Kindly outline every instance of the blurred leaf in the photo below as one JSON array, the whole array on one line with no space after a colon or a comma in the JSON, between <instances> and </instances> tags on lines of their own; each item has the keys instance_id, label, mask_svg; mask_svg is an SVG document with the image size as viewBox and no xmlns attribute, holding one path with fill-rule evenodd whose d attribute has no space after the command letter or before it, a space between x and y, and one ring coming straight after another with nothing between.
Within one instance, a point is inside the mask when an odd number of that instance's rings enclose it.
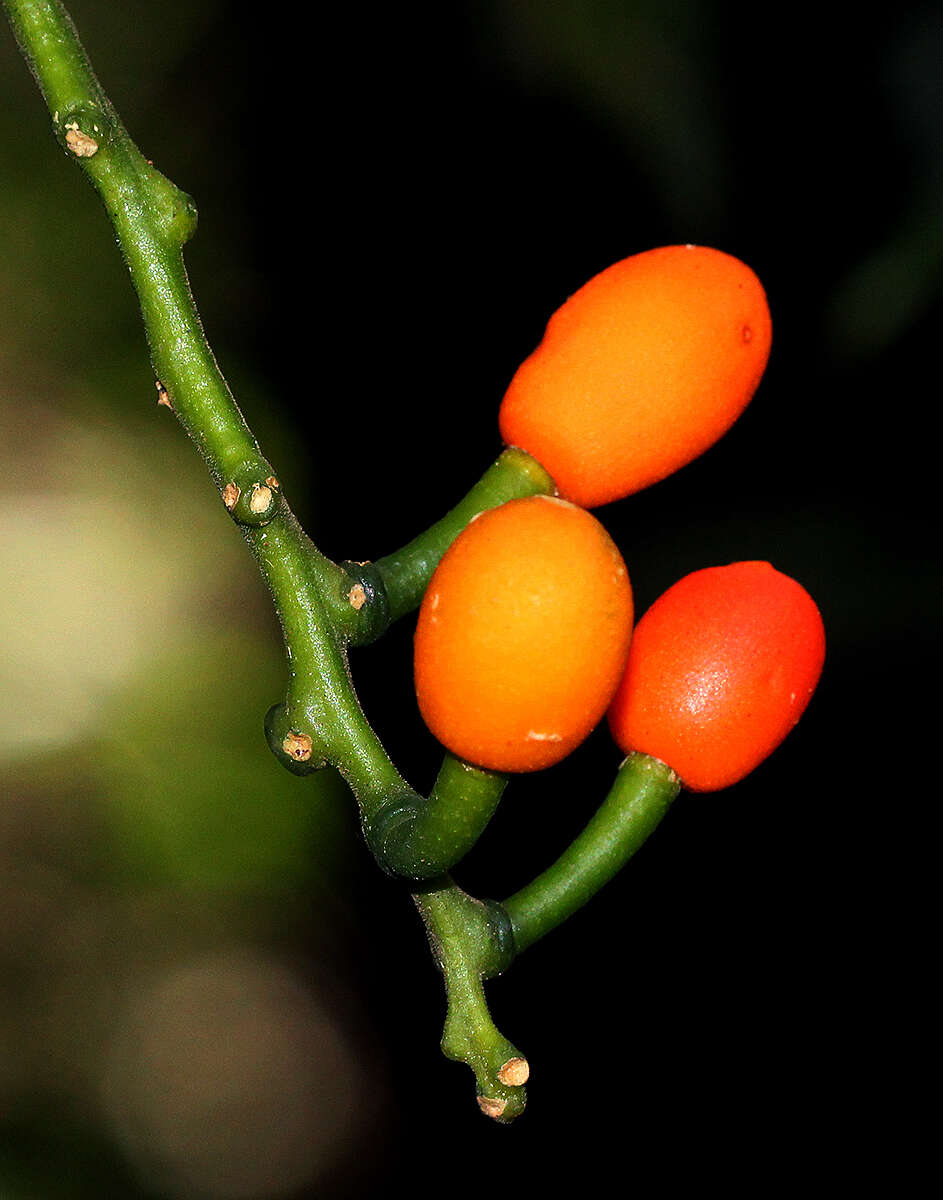
<instances>
[{"instance_id":1,"label":"blurred leaf","mask_svg":"<svg viewBox=\"0 0 943 1200\"><path fill-rule=\"evenodd\" d=\"M200 632L196 637L177 639L143 669L102 718L100 755L93 762L115 837L115 871L147 880L241 892L295 890L319 875L331 876L339 864L353 802L337 774L328 770L304 781L288 775L272 758L262 734L262 715L284 687L283 664L249 635Z\"/></svg>"},{"instance_id":2,"label":"blurred leaf","mask_svg":"<svg viewBox=\"0 0 943 1200\"><path fill-rule=\"evenodd\" d=\"M265 590L198 459L176 428L157 419L165 414L149 396L146 414L138 408L118 423L88 407L73 421L36 394L39 385L19 384L15 395L0 397L0 503L18 519L0 524L0 556L5 584L0 594L0 640L6 649L0 664L0 690L10 698L0 713L0 759L53 751L82 737L94 725L102 702L120 691L123 679L165 648L169 632L182 636L201 626L258 624L262 612L277 644Z\"/></svg>"}]
</instances>

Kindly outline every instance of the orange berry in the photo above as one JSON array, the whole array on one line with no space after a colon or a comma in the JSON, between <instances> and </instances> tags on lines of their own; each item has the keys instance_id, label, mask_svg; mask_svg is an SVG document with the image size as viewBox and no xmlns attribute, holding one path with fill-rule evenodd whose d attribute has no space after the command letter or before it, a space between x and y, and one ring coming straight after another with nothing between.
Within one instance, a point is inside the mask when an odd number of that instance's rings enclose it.
<instances>
[{"instance_id":1,"label":"orange berry","mask_svg":"<svg viewBox=\"0 0 943 1200\"><path fill-rule=\"evenodd\" d=\"M631 494L661 479L700 455L727 431L749 402L765 369L771 343L771 323L764 290L754 273L736 258L705 246L669 246L634 255L602 271L572 296L551 317L540 345L519 367L502 401L499 420L504 442L529 452L553 477L561 495L587 508Z\"/></svg>"},{"instance_id":2,"label":"orange berry","mask_svg":"<svg viewBox=\"0 0 943 1200\"><path fill-rule=\"evenodd\" d=\"M820 678L826 644L821 616L813 600L801 585L764 562L745 562L697 571L676 583L653 604L636 626L625 673L609 712L610 729L623 752L641 751L661 760L674 769L688 789L699 792L715 791L737 782L761 763L782 741L801 716Z\"/></svg>"},{"instance_id":3,"label":"orange berry","mask_svg":"<svg viewBox=\"0 0 943 1200\"><path fill-rule=\"evenodd\" d=\"M588 512L558 498L536 496L510 501L475 518L450 547L432 577L421 605L415 636L415 683L420 710L429 728L442 744L465 761L493 770L521 772L545 768L564 758L587 736L604 715L622 673L630 641L633 615L631 586L622 556L601 524Z\"/></svg>"}]
</instances>

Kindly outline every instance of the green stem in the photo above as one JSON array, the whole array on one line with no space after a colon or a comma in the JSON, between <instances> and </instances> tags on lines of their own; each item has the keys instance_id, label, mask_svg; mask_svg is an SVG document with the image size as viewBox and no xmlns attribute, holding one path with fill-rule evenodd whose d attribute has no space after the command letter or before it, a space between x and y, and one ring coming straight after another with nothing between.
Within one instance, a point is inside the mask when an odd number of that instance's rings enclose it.
<instances>
[{"instance_id":1,"label":"green stem","mask_svg":"<svg viewBox=\"0 0 943 1200\"><path fill-rule=\"evenodd\" d=\"M523 1086L529 1073L527 1061L495 1027L484 996L483 980L500 973L511 957L507 921L497 906L488 906L463 893L446 875L413 896L426 926L433 954L443 976L447 995L447 1010L441 1046L448 1058L467 1063L475 1074L479 1106L485 1114L505 1123L522 1113L527 1097Z\"/></svg>"},{"instance_id":2,"label":"green stem","mask_svg":"<svg viewBox=\"0 0 943 1200\"><path fill-rule=\"evenodd\" d=\"M431 879L451 869L474 846L498 805L507 783L507 776L474 766L447 753L429 798L412 804L389 803L382 808L366 831L367 840L376 858L390 873L414 880Z\"/></svg>"},{"instance_id":3,"label":"green stem","mask_svg":"<svg viewBox=\"0 0 943 1200\"><path fill-rule=\"evenodd\" d=\"M420 799L401 778L362 710L351 681L343 636L337 633L322 598L325 588L323 561L286 505L265 527L245 529L245 535L272 594L281 624L288 659L289 680L285 702L271 710L266 722L269 743L278 760L303 775L328 763L335 765L353 789L365 826L374 820L381 807L392 802L414 803Z\"/></svg>"},{"instance_id":4,"label":"green stem","mask_svg":"<svg viewBox=\"0 0 943 1200\"><path fill-rule=\"evenodd\" d=\"M154 369L177 416L203 454L220 487L229 482L261 484L271 473L227 386L204 337L183 264L182 248L197 226L193 201L143 158L122 125L93 72L68 13L57 0L4 0L16 36L44 95L60 143L83 167L105 204L140 301Z\"/></svg>"},{"instance_id":5,"label":"green stem","mask_svg":"<svg viewBox=\"0 0 943 1200\"><path fill-rule=\"evenodd\" d=\"M232 516L240 524L270 589L284 632L290 678L286 703L270 716L269 731L277 755L294 769L311 770L329 760L349 778L366 822L391 796L414 795L399 776L362 713L347 668L345 644L361 620L350 596L351 577L316 550L283 500L277 479L237 406L204 335L183 262L182 247L195 228L196 212L189 198L145 160L122 125L93 72L68 13L58 0L4 0L15 34L41 88L62 147L83 167L105 203L138 296L162 401L168 403L203 456Z\"/></svg>"},{"instance_id":6,"label":"green stem","mask_svg":"<svg viewBox=\"0 0 943 1200\"><path fill-rule=\"evenodd\" d=\"M680 782L674 772L662 762L646 755L635 753L628 756L621 766L609 794L582 832L552 866L501 905L511 921L516 952L520 953L555 928L592 898L625 864L656 828L680 789Z\"/></svg>"}]
</instances>

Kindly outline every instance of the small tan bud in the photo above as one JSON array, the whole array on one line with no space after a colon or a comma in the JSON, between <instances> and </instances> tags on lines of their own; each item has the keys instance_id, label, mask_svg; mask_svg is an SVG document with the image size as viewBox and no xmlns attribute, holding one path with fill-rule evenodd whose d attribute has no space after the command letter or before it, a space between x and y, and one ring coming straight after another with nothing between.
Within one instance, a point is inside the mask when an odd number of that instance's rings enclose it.
<instances>
[{"instance_id":1,"label":"small tan bud","mask_svg":"<svg viewBox=\"0 0 943 1200\"><path fill-rule=\"evenodd\" d=\"M269 487L274 488L279 488L280 486L278 479L273 475L266 478L265 482Z\"/></svg>"},{"instance_id":2,"label":"small tan bud","mask_svg":"<svg viewBox=\"0 0 943 1200\"><path fill-rule=\"evenodd\" d=\"M306 762L311 758L313 750L313 741L308 735L291 731L285 737L282 744L283 751L290 757L299 762Z\"/></svg>"},{"instance_id":3,"label":"small tan bud","mask_svg":"<svg viewBox=\"0 0 943 1200\"><path fill-rule=\"evenodd\" d=\"M477 1096L477 1102L482 1112L486 1115L494 1119L500 1118L504 1113L506 1106L506 1101L496 1098L490 1098L482 1096Z\"/></svg>"},{"instance_id":4,"label":"small tan bud","mask_svg":"<svg viewBox=\"0 0 943 1200\"><path fill-rule=\"evenodd\" d=\"M165 406L172 409L172 406L168 391L160 380L156 380L155 383L158 395L158 400L157 402L159 406Z\"/></svg>"},{"instance_id":5,"label":"small tan bud","mask_svg":"<svg viewBox=\"0 0 943 1200\"><path fill-rule=\"evenodd\" d=\"M357 583L349 590L348 597L351 606L358 612L366 602L367 598L366 592L362 584Z\"/></svg>"},{"instance_id":6,"label":"small tan bud","mask_svg":"<svg viewBox=\"0 0 943 1200\"><path fill-rule=\"evenodd\" d=\"M241 494L241 490L235 483L230 482L223 488L221 493L223 502L226 508L231 511L235 506L238 501Z\"/></svg>"},{"instance_id":7,"label":"small tan bud","mask_svg":"<svg viewBox=\"0 0 943 1200\"><path fill-rule=\"evenodd\" d=\"M269 507L272 501L272 492L269 486L261 485L254 485L248 503L250 511L257 515L265 512Z\"/></svg>"},{"instance_id":8,"label":"small tan bud","mask_svg":"<svg viewBox=\"0 0 943 1200\"><path fill-rule=\"evenodd\" d=\"M80 130L76 124L67 125L66 142L70 150L78 158L90 158L99 150L99 144L94 139Z\"/></svg>"},{"instance_id":9,"label":"small tan bud","mask_svg":"<svg viewBox=\"0 0 943 1200\"><path fill-rule=\"evenodd\" d=\"M500 1069L497 1077L503 1084L511 1086L521 1086L525 1084L529 1077L530 1070L528 1061L522 1057L516 1057L508 1060Z\"/></svg>"}]
</instances>

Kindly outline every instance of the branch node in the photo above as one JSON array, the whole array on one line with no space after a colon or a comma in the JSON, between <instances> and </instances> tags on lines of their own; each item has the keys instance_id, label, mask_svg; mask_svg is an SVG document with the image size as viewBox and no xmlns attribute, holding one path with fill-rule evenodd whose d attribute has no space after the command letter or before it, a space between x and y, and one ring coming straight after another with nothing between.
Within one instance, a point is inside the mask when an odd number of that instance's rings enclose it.
<instances>
[{"instance_id":1,"label":"branch node","mask_svg":"<svg viewBox=\"0 0 943 1200\"><path fill-rule=\"evenodd\" d=\"M306 714L293 712L290 716L286 704L281 703L272 706L266 715L264 724L266 739L275 758L293 774L303 776L313 773L324 768L327 764L326 748L310 720L303 720ZM307 727L308 732L298 726L303 724Z\"/></svg>"},{"instance_id":2,"label":"branch node","mask_svg":"<svg viewBox=\"0 0 943 1200\"><path fill-rule=\"evenodd\" d=\"M232 480L222 489L223 501L237 524L259 527L268 524L278 512L281 495L276 478L267 464L249 463L239 469Z\"/></svg>"},{"instance_id":3,"label":"branch node","mask_svg":"<svg viewBox=\"0 0 943 1200\"><path fill-rule=\"evenodd\" d=\"M348 627L349 641L354 645L364 645L374 641L389 627L391 619L389 606L383 582L372 563L346 560L339 564L344 572L343 596L350 609L357 614L356 623Z\"/></svg>"},{"instance_id":4,"label":"branch node","mask_svg":"<svg viewBox=\"0 0 943 1200\"><path fill-rule=\"evenodd\" d=\"M113 117L109 116L100 104L92 100L87 100L60 115L57 111L54 116L57 137L65 149L75 158L86 159L94 157L111 134L114 123Z\"/></svg>"}]
</instances>

